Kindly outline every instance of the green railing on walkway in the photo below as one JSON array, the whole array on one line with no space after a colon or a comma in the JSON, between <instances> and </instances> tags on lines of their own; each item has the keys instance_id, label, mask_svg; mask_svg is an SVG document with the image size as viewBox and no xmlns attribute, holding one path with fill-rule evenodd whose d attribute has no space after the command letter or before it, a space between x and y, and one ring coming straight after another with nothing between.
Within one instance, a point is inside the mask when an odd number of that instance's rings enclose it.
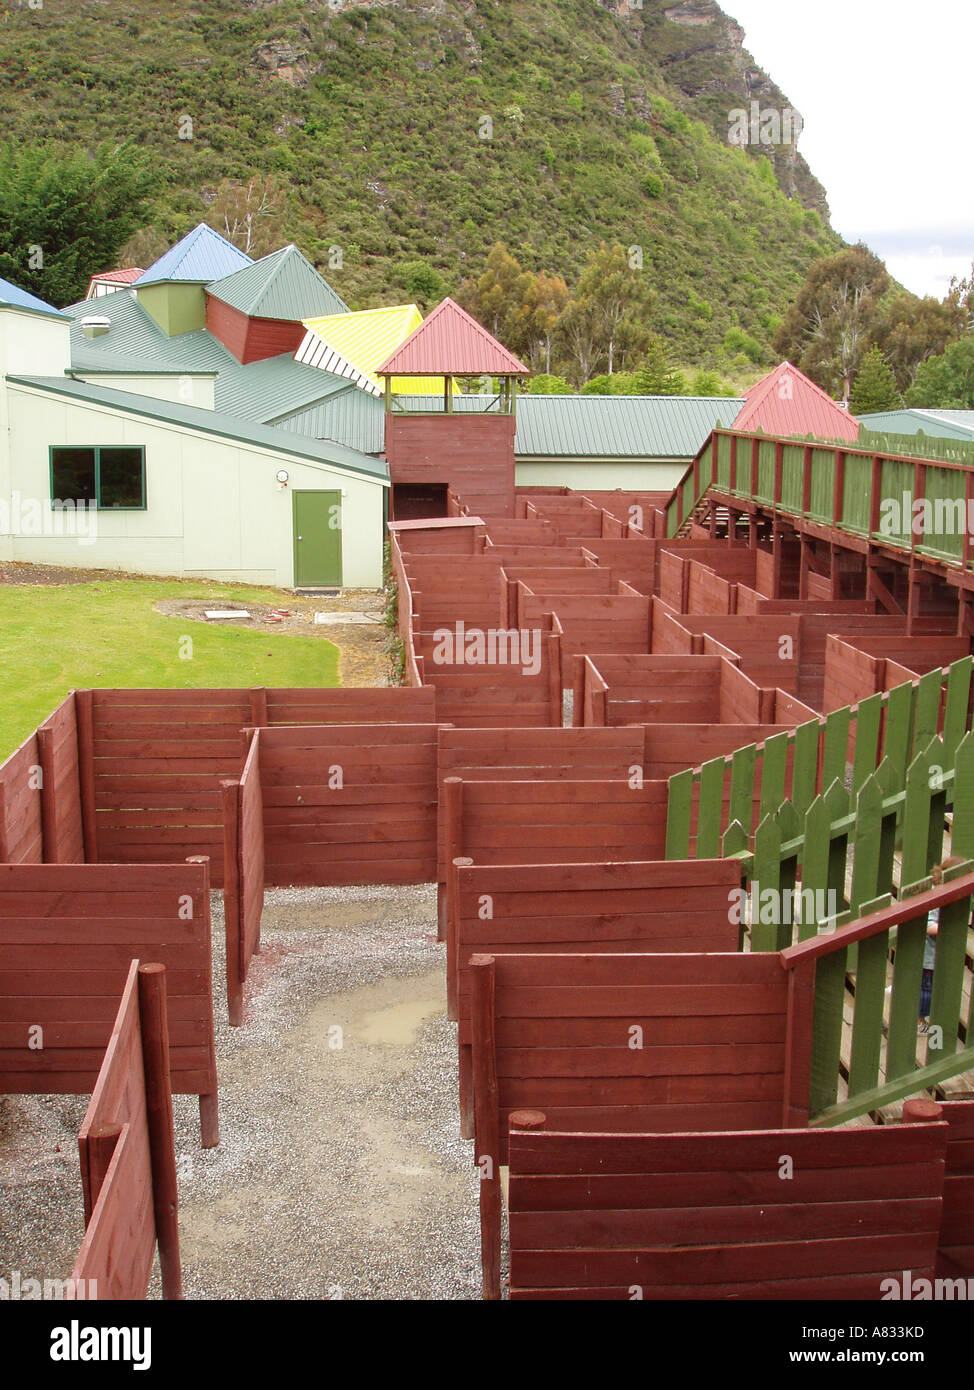
<instances>
[{"instance_id":1,"label":"green railing on walkway","mask_svg":"<svg viewBox=\"0 0 974 1390\"><path fill-rule=\"evenodd\" d=\"M829 527L906 552L916 552L952 566L970 566L973 557L969 519L974 519L974 469L966 458L924 457L898 451L896 441L884 436L866 444L848 445L715 430L698 453L665 508L667 537L677 537L710 490L726 498L729 506L736 497L801 521Z\"/></svg>"}]
</instances>

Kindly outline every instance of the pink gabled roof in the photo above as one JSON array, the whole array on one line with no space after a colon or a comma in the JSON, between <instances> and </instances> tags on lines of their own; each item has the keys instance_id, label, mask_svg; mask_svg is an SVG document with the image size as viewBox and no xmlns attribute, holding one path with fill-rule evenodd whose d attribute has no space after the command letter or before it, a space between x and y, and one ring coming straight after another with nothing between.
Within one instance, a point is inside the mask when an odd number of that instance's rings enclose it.
<instances>
[{"instance_id":1,"label":"pink gabled roof","mask_svg":"<svg viewBox=\"0 0 974 1390\"><path fill-rule=\"evenodd\" d=\"M449 297L442 301L377 370L378 376L513 375L529 375L529 369L508 351L479 323Z\"/></svg>"},{"instance_id":2,"label":"pink gabled roof","mask_svg":"<svg viewBox=\"0 0 974 1390\"><path fill-rule=\"evenodd\" d=\"M144 268L134 267L130 268L111 270L93 275L90 281L106 281L123 285L131 284L144 273Z\"/></svg>"},{"instance_id":3,"label":"pink gabled roof","mask_svg":"<svg viewBox=\"0 0 974 1390\"><path fill-rule=\"evenodd\" d=\"M786 360L745 393L745 402L732 427L737 431L753 431L760 429L771 435L782 436L810 434L827 439L837 438L850 442L857 441L859 433L859 421L796 368Z\"/></svg>"}]
</instances>

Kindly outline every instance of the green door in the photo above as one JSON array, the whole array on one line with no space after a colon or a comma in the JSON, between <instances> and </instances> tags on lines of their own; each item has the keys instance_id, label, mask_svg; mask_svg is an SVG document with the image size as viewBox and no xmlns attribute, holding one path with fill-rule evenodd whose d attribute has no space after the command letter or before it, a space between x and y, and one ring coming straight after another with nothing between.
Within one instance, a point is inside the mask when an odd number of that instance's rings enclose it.
<instances>
[{"instance_id":1,"label":"green door","mask_svg":"<svg viewBox=\"0 0 974 1390\"><path fill-rule=\"evenodd\" d=\"M340 491L294 491L293 497L294 545L294 588L336 587L342 584L342 497Z\"/></svg>"}]
</instances>

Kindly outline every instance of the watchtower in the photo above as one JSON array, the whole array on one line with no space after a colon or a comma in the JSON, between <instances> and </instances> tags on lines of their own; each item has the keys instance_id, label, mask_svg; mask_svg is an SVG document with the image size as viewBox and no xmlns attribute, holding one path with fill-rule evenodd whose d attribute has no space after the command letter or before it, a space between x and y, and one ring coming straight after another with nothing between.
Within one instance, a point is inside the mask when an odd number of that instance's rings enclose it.
<instances>
[{"instance_id":1,"label":"watchtower","mask_svg":"<svg viewBox=\"0 0 974 1390\"><path fill-rule=\"evenodd\" d=\"M497 517L514 515L515 460L514 455L516 384L530 371L453 300L447 297L377 370L385 385L385 448L392 486L391 510L394 521L447 515L447 489L452 488L470 509ZM418 395L404 390L405 378L436 378L443 391L430 395ZM458 379L481 378L480 394L462 394Z\"/></svg>"}]
</instances>

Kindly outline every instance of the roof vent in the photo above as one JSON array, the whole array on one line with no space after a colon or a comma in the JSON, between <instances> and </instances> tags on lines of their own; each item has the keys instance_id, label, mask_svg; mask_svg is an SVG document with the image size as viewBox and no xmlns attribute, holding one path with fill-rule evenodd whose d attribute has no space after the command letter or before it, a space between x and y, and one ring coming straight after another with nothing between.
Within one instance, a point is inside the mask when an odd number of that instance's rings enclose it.
<instances>
[{"instance_id":1,"label":"roof vent","mask_svg":"<svg viewBox=\"0 0 974 1390\"><path fill-rule=\"evenodd\" d=\"M107 316L89 315L81 319L80 324L83 334L89 338L95 338L106 335L109 331L111 326L111 321Z\"/></svg>"}]
</instances>

